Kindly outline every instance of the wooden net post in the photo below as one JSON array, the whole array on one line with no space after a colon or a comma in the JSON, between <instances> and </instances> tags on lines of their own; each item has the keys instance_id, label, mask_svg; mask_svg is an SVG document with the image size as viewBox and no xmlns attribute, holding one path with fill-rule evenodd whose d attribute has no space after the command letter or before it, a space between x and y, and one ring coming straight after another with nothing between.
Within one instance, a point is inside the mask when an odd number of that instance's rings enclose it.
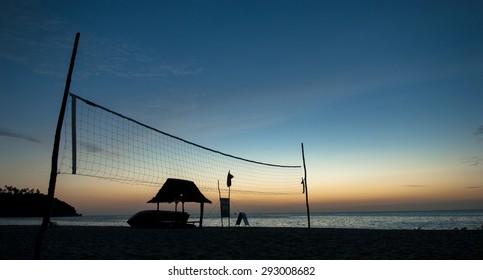
<instances>
[{"instance_id":1,"label":"wooden net post","mask_svg":"<svg viewBox=\"0 0 483 280\"><path fill-rule=\"evenodd\" d=\"M40 259L41 253L41 247L44 234L49 226L54 202L55 190L58 168L58 158L61 134L70 88L71 81L80 34L79 32L76 35L69 68L62 102L54 138L54 142L51 163L51 170L48 190L47 199L47 203L44 217L36 238L35 250L34 255L34 259Z\"/></svg>"}]
</instances>

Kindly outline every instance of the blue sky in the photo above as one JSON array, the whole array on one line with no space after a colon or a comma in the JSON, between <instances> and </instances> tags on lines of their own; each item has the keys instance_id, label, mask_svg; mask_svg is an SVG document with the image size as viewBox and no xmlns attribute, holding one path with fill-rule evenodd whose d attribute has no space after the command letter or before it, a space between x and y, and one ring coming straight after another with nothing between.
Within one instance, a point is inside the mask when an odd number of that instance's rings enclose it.
<instances>
[{"instance_id":1,"label":"blue sky","mask_svg":"<svg viewBox=\"0 0 483 280\"><path fill-rule=\"evenodd\" d=\"M315 210L368 210L391 209L396 203L401 209L423 208L429 204L434 208L483 208L483 135L476 133L483 124L483 3L479 1L79 1L0 1L0 130L1 184L47 189L52 140L75 33L82 34L71 88L72 92L167 132L228 153L257 160L287 164L300 163L300 143L304 142ZM424 193L412 196L400 195L401 189Z\"/></svg>"}]
</instances>

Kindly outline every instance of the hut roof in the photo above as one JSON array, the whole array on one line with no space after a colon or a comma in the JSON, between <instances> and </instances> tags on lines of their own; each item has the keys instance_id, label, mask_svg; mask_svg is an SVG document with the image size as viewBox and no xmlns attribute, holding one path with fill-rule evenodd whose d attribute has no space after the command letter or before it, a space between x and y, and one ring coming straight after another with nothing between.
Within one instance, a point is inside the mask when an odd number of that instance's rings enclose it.
<instances>
[{"instance_id":1,"label":"hut roof","mask_svg":"<svg viewBox=\"0 0 483 280\"><path fill-rule=\"evenodd\" d=\"M168 178L159 191L148 203L154 203L165 202L169 203L174 202L190 202L207 203L211 203L200 191L194 182L180 179Z\"/></svg>"}]
</instances>

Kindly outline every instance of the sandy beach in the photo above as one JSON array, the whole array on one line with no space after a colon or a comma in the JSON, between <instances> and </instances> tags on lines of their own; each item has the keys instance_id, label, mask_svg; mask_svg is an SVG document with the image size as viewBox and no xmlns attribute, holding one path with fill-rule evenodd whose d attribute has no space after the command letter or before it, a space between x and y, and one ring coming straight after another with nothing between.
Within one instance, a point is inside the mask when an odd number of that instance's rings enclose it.
<instances>
[{"instance_id":1,"label":"sandy beach","mask_svg":"<svg viewBox=\"0 0 483 280\"><path fill-rule=\"evenodd\" d=\"M48 229L43 242L42 258L53 260L116 260L120 259L131 260L197 260L256 260L260 259L332 260L478 260L483 259L483 231L479 230L386 230L275 228L214 228L210 227L199 229L136 229L125 227L60 226ZM0 226L0 259L9 260L32 259L38 226Z\"/></svg>"}]
</instances>

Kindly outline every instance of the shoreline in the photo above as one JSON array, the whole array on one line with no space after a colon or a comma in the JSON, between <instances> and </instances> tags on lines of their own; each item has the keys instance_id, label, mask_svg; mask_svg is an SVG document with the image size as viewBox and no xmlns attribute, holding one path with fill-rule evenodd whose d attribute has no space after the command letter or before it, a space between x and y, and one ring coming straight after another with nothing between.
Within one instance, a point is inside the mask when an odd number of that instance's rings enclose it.
<instances>
[{"instance_id":1,"label":"shoreline","mask_svg":"<svg viewBox=\"0 0 483 280\"><path fill-rule=\"evenodd\" d=\"M483 230L395 230L312 228L230 227L232 228L210 227L187 229L136 229L128 227L104 226L60 226L47 229L42 246L42 259L55 260L479 260L483 259ZM12 226L1 225L0 230L0 260L29 260L33 258L35 239L39 227L26 225Z\"/></svg>"}]
</instances>

